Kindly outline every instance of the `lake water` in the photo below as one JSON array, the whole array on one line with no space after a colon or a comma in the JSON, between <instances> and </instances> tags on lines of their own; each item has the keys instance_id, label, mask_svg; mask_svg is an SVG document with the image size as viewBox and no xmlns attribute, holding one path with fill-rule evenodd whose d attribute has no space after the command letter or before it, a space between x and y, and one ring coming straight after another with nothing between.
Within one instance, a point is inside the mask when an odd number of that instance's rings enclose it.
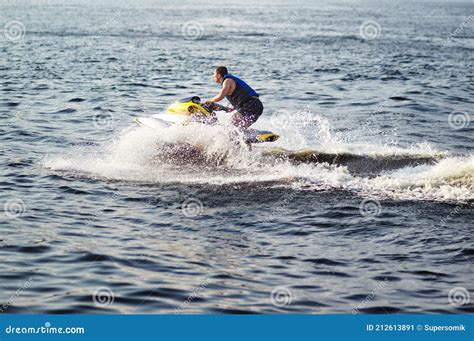
<instances>
[{"instance_id":1,"label":"lake water","mask_svg":"<svg viewBox=\"0 0 474 341\"><path fill-rule=\"evenodd\" d=\"M0 133L0 205L0 310L7 313L463 313L474 311L469 295L472 285L474 194L473 54L474 50L473 3L417 4L396 1L371 3L242 1L221 3L207 2L79 2L75 5L63 5L58 1L2 1L0 7ZM213 67L223 64L257 90L266 109L254 127L278 132L280 140L247 149L229 141L223 127L189 126L156 131L134 125L133 118L163 112L174 100L196 94L208 99L220 89L212 80ZM198 153L180 148L184 145L199 146Z\"/></svg>"}]
</instances>

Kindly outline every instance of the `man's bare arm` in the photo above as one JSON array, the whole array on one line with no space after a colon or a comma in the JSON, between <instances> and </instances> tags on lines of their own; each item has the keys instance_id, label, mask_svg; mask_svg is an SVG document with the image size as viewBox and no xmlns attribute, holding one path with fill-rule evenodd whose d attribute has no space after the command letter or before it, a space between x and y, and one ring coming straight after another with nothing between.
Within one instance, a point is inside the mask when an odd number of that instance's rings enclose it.
<instances>
[{"instance_id":1,"label":"man's bare arm","mask_svg":"<svg viewBox=\"0 0 474 341\"><path fill-rule=\"evenodd\" d=\"M232 80L230 79L226 79L225 81L224 79L223 85L220 91L217 95L210 99L205 102L218 102L222 100L223 98L229 94L231 88L231 84Z\"/></svg>"}]
</instances>

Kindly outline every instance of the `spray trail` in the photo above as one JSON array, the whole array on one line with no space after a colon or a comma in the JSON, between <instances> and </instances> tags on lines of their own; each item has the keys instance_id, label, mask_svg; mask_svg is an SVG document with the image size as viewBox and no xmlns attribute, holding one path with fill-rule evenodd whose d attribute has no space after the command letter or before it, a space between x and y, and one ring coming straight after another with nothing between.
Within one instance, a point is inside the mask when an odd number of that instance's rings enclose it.
<instances>
[{"instance_id":1,"label":"spray trail","mask_svg":"<svg viewBox=\"0 0 474 341\"><path fill-rule=\"evenodd\" d=\"M168 127L159 131L143 127L131 127L118 134L110 143L97 146L76 148L63 155L49 156L43 160L43 167L56 171L72 172L94 178L162 184L171 183L219 185L233 183L253 183L258 186L265 186L269 181L294 188L326 190L343 189L351 192L388 198L408 200L474 201L474 156L452 156L445 152L440 152L425 143L405 148L392 145L346 142L349 138L340 134L334 135L327 120L317 115L302 111L293 114L292 124L287 123L289 115L277 115L259 120L254 128L272 129L283 137L275 143L259 145L250 150L243 144L230 137L232 133L222 126L193 125Z\"/></svg>"}]
</instances>

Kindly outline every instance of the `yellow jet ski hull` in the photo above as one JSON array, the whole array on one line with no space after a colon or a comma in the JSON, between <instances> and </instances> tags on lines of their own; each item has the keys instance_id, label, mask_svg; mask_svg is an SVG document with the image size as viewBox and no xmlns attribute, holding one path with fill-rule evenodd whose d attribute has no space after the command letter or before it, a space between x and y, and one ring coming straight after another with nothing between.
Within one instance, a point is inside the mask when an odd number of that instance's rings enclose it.
<instances>
[{"instance_id":1,"label":"yellow jet ski hull","mask_svg":"<svg viewBox=\"0 0 474 341\"><path fill-rule=\"evenodd\" d=\"M163 125L176 124L186 125L192 123L216 124L217 120L216 116L212 109L212 106L209 107L202 103L198 96L194 96L177 101L170 105L167 109L165 114L158 114L148 118L138 118L135 120L137 124L156 129L163 127ZM276 141L280 136L270 131L262 131L254 129L247 129L243 131L246 143L254 143L271 142Z\"/></svg>"},{"instance_id":2,"label":"yellow jet ski hull","mask_svg":"<svg viewBox=\"0 0 474 341\"><path fill-rule=\"evenodd\" d=\"M201 105L199 97L195 96L193 97L184 99L176 102L172 104L167 108L167 112L171 114L184 115L192 116L197 115L211 116L209 115L213 114Z\"/></svg>"}]
</instances>

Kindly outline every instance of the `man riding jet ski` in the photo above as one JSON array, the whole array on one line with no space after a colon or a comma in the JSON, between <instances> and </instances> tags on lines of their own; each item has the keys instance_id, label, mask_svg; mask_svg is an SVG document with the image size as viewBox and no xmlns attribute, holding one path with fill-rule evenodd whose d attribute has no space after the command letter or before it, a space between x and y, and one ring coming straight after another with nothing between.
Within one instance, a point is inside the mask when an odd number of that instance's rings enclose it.
<instances>
[{"instance_id":1,"label":"man riding jet ski","mask_svg":"<svg viewBox=\"0 0 474 341\"><path fill-rule=\"evenodd\" d=\"M249 85L239 78L228 73L228 69L224 66L219 66L214 71L214 79L217 84L222 84L221 91L215 96L207 101L206 102L207 105L221 101L225 97L231 104L234 108L228 108L220 106L220 109L215 110L223 110L227 112L238 111L231 117L231 123L235 126L242 130L246 129L256 122L262 113L263 111L263 105L259 98L259 95Z\"/></svg>"},{"instance_id":2,"label":"man riding jet ski","mask_svg":"<svg viewBox=\"0 0 474 341\"><path fill-rule=\"evenodd\" d=\"M157 114L150 117L140 117L135 119L135 123L154 129L160 129L168 127L175 124L186 125L197 123L212 125L219 124L215 111L236 112L231 118L231 122L240 132L243 137L244 142L249 145L254 143L271 142L276 141L280 136L270 131L262 131L248 128L259 118L263 111L263 106L256 92L242 80L228 73L227 68L223 66L215 68L214 75L214 79L217 83L222 84L222 88L219 94L202 104L201 99L197 96L187 98L177 101L167 108L166 113ZM233 107L226 107L217 103L225 97L227 98Z\"/></svg>"}]
</instances>

